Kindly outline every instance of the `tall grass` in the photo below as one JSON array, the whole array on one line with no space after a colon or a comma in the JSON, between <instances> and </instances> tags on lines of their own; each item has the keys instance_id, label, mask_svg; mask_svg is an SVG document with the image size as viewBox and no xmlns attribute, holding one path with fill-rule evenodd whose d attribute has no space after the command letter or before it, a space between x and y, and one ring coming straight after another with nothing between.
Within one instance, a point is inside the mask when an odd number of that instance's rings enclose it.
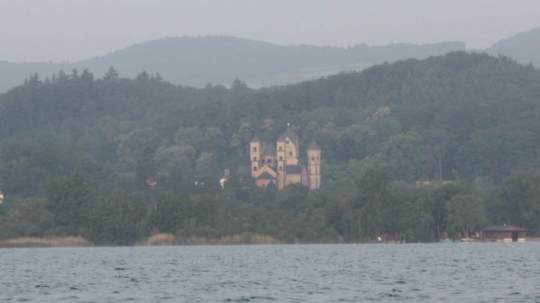
<instances>
[{"instance_id":1,"label":"tall grass","mask_svg":"<svg viewBox=\"0 0 540 303\"><path fill-rule=\"evenodd\" d=\"M253 244L278 244L281 242L271 236L267 235L254 234L250 233L243 233L241 234L231 235L214 238L206 237L177 237L178 244L191 245L230 245Z\"/></svg>"},{"instance_id":2,"label":"tall grass","mask_svg":"<svg viewBox=\"0 0 540 303\"><path fill-rule=\"evenodd\" d=\"M172 234L160 233L151 236L138 244L139 245L216 245L229 245L252 244L279 244L280 242L271 236L248 233L237 234L219 237L182 236L176 236Z\"/></svg>"},{"instance_id":3,"label":"tall grass","mask_svg":"<svg viewBox=\"0 0 540 303\"><path fill-rule=\"evenodd\" d=\"M66 237L22 237L3 240L0 240L0 247L58 247L89 246L90 244L87 240L82 237L78 236L68 236Z\"/></svg>"}]
</instances>

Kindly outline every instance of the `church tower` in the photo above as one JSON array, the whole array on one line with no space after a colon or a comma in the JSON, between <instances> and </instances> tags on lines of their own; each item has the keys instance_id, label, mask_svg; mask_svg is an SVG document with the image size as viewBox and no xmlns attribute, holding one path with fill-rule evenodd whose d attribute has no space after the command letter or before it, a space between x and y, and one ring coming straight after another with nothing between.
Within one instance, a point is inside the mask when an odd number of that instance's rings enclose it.
<instances>
[{"instance_id":1,"label":"church tower","mask_svg":"<svg viewBox=\"0 0 540 303\"><path fill-rule=\"evenodd\" d=\"M260 167L261 153L262 153L261 149L262 145L260 140L256 137L251 140L250 145L250 149L251 169L251 174L254 178L258 176L259 171Z\"/></svg>"},{"instance_id":2,"label":"church tower","mask_svg":"<svg viewBox=\"0 0 540 303\"><path fill-rule=\"evenodd\" d=\"M285 186L286 174L286 148L285 141L280 141L278 140L276 148L277 148L277 153L276 151L277 159L277 181L278 189L282 190Z\"/></svg>"},{"instance_id":3,"label":"church tower","mask_svg":"<svg viewBox=\"0 0 540 303\"><path fill-rule=\"evenodd\" d=\"M309 146L307 151L308 161L308 182L310 190L317 190L320 188L321 180L320 168L321 150L319 146L313 141Z\"/></svg>"},{"instance_id":4,"label":"church tower","mask_svg":"<svg viewBox=\"0 0 540 303\"><path fill-rule=\"evenodd\" d=\"M301 168L299 165L298 155L299 139L295 132L288 128L284 133L279 136L276 146L277 150L276 152L278 165L278 189L282 189L291 184L301 182Z\"/></svg>"},{"instance_id":5,"label":"church tower","mask_svg":"<svg viewBox=\"0 0 540 303\"><path fill-rule=\"evenodd\" d=\"M319 190L321 183L321 173L320 169L321 157L321 149L314 141L307 147L307 163L300 159L300 142L299 138L293 130L288 129L279 136L275 144L271 144L262 141L255 137L249 142L249 153L251 165L251 175L254 180L256 185L260 187L266 187L272 184L277 185L278 190L282 190L288 186L297 184L309 187L310 190Z\"/></svg>"}]
</instances>

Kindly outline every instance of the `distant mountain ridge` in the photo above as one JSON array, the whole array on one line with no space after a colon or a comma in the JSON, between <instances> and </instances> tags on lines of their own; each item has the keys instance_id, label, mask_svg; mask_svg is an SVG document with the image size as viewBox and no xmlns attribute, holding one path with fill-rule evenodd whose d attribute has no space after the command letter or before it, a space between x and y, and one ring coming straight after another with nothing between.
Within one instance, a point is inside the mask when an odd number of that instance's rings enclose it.
<instances>
[{"instance_id":1,"label":"distant mountain ridge","mask_svg":"<svg viewBox=\"0 0 540 303\"><path fill-rule=\"evenodd\" d=\"M283 46L270 43L238 38L217 36L197 37L164 38L135 45L98 57L73 63L18 63L0 62L0 91L4 91L20 83L31 74L38 73L42 78L62 70L68 72L75 68L79 70L88 69L97 76L103 75L110 66L114 66L123 77L133 77L144 71L158 73L171 83L201 87L209 83L220 84L229 84L238 78L253 86L263 86L293 83L316 78L345 71L357 71L376 64L412 58L420 59L466 49L464 42L447 42L419 45L401 43L382 46L370 46L362 44L347 48L310 46Z\"/></svg>"},{"instance_id":2,"label":"distant mountain ridge","mask_svg":"<svg viewBox=\"0 0 540 303\"><path fill-rule=\"evenodd\" d=\"M540 67L540 26L530 31L520 33L506 39L501 40L493 45L487 52L494 55L501 54L512 58L522 64L532 64L537 67Z\"/></svg>"},{"instance_id":3,"label":"distant mountain ridge","mask_svg":"<svg viewBox=\"0 0 540 303\"><path fill-rule=\"evenodd\" d=\"M302 45L288 46L246 39L223 36L208 36L204 37L183 37L165 38L138 44L97 57L72 63L15 63L0 61L0 93L21 83L32 74L37 73L43 78L62 70L69 72L74 69L81 70L88 69L98 77L102 76L110 66L114 66L122 77L134 77L144 71L161 74L164 79L176 84L201 87L209 83L218 84L229 84L238 78L255 87L287 84L300 82L346 71L358 71L377 64L407 59L422 59L446 54L450 52L468 50L464 42L443 42L419 45L406 43L389 44L384 46L372 46L361 44L345 48ZM540 68L540 27L530 31L519 33L511 37L501 40L488 49L474 51L507 56L522 64L531 64Z\"/></svg>"}]
</instances>

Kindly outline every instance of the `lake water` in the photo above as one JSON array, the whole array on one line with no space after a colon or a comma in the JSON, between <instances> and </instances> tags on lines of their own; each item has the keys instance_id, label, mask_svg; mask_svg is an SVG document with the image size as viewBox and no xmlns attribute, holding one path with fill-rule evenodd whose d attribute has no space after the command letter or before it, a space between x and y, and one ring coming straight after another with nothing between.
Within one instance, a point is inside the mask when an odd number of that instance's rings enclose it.
<instances>
[{"instance_id":1,"label":"lake water","mask_svg":"<svg viewBox=\"0 0 540 303\"><path fill-rule=\"evenodd\" d=\"M0 302L540 302L540 243L516 243L512 244L461 244L353 245L212 246L176 247L93 248L0 249Z\"/></svg>"}]
</instances>

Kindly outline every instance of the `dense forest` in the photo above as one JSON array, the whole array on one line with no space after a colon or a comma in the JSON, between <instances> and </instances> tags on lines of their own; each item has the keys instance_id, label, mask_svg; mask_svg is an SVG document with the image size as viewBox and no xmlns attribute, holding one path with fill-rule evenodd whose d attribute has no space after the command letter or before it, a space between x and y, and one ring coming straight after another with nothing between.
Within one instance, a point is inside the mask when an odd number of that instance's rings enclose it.
<instances>
[{"instance_id":1,"label":"dense forest","mask_svg":"<svg viewBox=\"0 0 540 303\"><path fill-rule=\"evenodd\" d=\"M113 67L99 80L88 71L61 72L50 78L31 77L23 84L0 96L0 182L7 199L0 207L0 238L23 236L82 235L97 244L131 244L158 232L174 233L179 237L218 237L241 234L268 235L285 242L345 242L370 241L378 238L405 241L436 241L447 235L452 238L466 237L490 224L515 224L537 231L540 220L540 71L530 66L522 66L507 58L457 52L443 56L378 65L359 73L344 73L294 85L253 89L238 79L229 87L209 85L201 89L170 84L157 74L142 73L134 79L122 78ZM303 147L315 139L322 147L322 189L315 193L296 185L278 193L274 188L258 189L249 176L248 142L254 135L273 141L288 125L299 135ZM218 181L226 169L232 174L222 189ZM158 185L149 184L148 180L156 180Z\"/></svg>"}]
</instances>

